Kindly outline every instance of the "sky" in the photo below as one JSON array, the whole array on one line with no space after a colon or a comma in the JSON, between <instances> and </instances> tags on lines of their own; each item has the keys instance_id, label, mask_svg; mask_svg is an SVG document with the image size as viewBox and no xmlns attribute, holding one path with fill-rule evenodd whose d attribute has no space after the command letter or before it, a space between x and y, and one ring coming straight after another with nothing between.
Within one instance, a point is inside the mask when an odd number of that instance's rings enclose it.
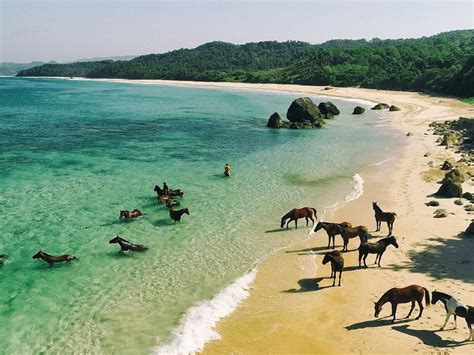
<instances>
[{"instance_id":1,"label":"sky","mask_svg":"<svg viewBox=\"0 0 474 355\"><path fill-rule=\"evenodd\" d=\"M431 35L456 29L474 29L474 0L400 0L396 1L370 0L315 0L257 1L233 0L210 1L200 0L177 1L89 0L0 0L0 62L60 61L70 61L81 58L102 57L159 53L181 48L192 48L204 43L217 40L235 43L242 43L269 40L298 40L313 43L321 43L330 39L411 38Z\"/></svg>"}]
</instances>

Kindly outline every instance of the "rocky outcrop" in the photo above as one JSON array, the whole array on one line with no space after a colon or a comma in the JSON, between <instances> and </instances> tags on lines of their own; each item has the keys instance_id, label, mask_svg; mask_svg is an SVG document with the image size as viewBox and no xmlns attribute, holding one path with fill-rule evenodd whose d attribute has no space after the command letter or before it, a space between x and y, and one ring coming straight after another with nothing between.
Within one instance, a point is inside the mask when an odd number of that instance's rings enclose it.
<instances>
[{"instance_id":1,"label":"rocky outcrop","mask_svg":"<svg viewBox=\"0 0 474 355\"><path fill-rule=\"evenodd\" d=\"M388 104L384 103L381 103L377 104L373 107L372 106L371 110L379 110L388 109L390 106Z\"/></svg>"},{"instance_id":2,"label":"rocky outcrop","mask_svg":"<svg viewBox=\"0 0 474 355\"><path fill-rule=\"evenodd\" d=\"M474 221L469 224L471 225L469 225L464 233L466 235L474 235Z\"/></svg>"},{"instance_id":3,"label":"rocky outcrop","mask_svg":"<svg viewBox=\"0 0 474 355\"><path fill-rule=\"evenodd\" d=\"M392 105L389 107L389 111L400 111L402 110L398 107L394 105Z\"/></svg>"},{"instance_id":4,"label":"rocky outcrop","mask_svg":"<svg viewBox=\"0 0 474 355\"><path fill-rule=\"evenodd\" d=\"M318 106L318 108L322 114L326 116L326 118L332 118L332 117L340 114L340 110L331 102L321 102Z\"/></svg>"},{"instance_id":5,"label":"rocky outcrop","mask_svg":"<svg viewBox=\"0 0 474 355\"><path fill-rule=\"evenodd\" d=\"M267 127L272 128L280 128L287 127L287 123L283 121L283 120L277 112L274 112L270 117L267 124Z\"/></svg>"},{"instance_id":6,"label":"rocky outcrop","mask_svg":"<svg viewBox=\"0 0 474 355\"><path fill-rule=\"evenodd\" d=\"M354 109L352 114L355 115L359 115L364 113L365 112L365 108L364 108L360 106L356 106Z\"/></svg>"},{"instance_id":7,"label":"rocky outcrop","mask_svg":"<svg viewBox=\"0 0 474 355\"><path fill-rule=\"evenodd\" d=\"M462 197L470 201L474 200L474 197L472 193L470 192L466 192L462 194Z\"/></svg>"},{"instance_id":8,"label":"rocky outcrop","mask_svg":"<svg viewBox=\"0 0 474 355\"><path fill-rule=\"evenodd\" d=\"M443 197L451 198L454 197L461 197L462 195L462 188L461 184L448 179L449 180L443 180L443 182L441 186L437 192L436 191L436 195Z\"/></svg>"},{"instance_id":9,"label":"rocky outcrop","mask_svg":"<svg viewBox=\"0 0 474 355\"><path fill-rule=\"evenodd\" d=\"M440 145L445 146L449 148L460 144L461 143L460 140L462 137L461 133L457 132L450 132L444 134L441 142Z\"/></svg>"},{"instance_id":10,"label":"rocky outcrop","mask_svg":"<svg viewBox=\"0 0 474 355\"><path fill-rule=\"evenodd\" d=\"M312 127L323 127L324 123L323 116L318 108L314 103L309 97L302 97L294 100L288 109L287 113L287 117L290 122L298 124L295 126L307 125L308 123ZM290 128L300 128L298 127L292 127L290 123ZM307 128L305 127L300 127L303 128Z\"/></svg>"},{"instance_id":11,"label":"rocky outcrop","mask_svg":"<svg viewBox=\"0 0 474 355\"><path fill-rule=\"evenodd\" d=\"M446 173L444 178L443 181L450 180L454 182L461 183L461 184L465 182L465 178L463 173L458 169L454 169L447 173Z\"/></svg>"},{"instance_id":12,"label":"rocky outcrop","mask_svg":"<svg viewBox=\"0 0 474 355\"><path fill-rule=\"evenodd\" d=\"M441 168L441 170L449 170L453 169L453 166L447 159L443 164Z\"/></svg>"}]
</instances>

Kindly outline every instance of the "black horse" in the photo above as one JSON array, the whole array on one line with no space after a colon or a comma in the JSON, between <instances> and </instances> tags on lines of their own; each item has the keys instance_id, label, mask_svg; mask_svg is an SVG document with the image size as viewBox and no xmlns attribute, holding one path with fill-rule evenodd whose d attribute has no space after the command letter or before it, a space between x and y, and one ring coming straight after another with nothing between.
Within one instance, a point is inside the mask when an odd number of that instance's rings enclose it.
<instances>
[{"instance_id":1,"label":"black horse","mask_svg":"<svg viewBox=\"0 0 474 355\"><path fill-rule=\"evenodd\" d=\"M395 221L396 213L392 212L384 212L377 204L377 202L373 202L373 208L375 212L376 227L376 231L380 231L381 227L381 222L386 222L389 230L389 236L392 234L394 221Z\"/></svg>"},{"instance_id":2,"label":"black horse","mask_svg":"<svg viewBox=\"0 0 474 355\"><path fill-rule=\"evenodd\" d=\"M175 221L173 222L178 222L180 221L183 214L185 214L189 215L189 211L188 208L185 208L178 210L173 209L175 208L171 208L169 212L170 213L170 217Z\"/></svg>"},{"instance_id":3,"label":"black horse","mask_svg":"<svg viewBox=\"0 0 474 355\"><path fill-rule=\"evenodd\" d=\"M379 268L381 259L381 258L385 251L388 246L391 245L395 246L396 248L400 248L394 236L389 237L385 238L373 243L366 242L361 244L359 248L359 267L361 267L361 263L362 257L365 266L367 269L366 259L369 254L377 254L376 257L375 262L377 265L377 259Z\"/></svg>"}]
</instances>

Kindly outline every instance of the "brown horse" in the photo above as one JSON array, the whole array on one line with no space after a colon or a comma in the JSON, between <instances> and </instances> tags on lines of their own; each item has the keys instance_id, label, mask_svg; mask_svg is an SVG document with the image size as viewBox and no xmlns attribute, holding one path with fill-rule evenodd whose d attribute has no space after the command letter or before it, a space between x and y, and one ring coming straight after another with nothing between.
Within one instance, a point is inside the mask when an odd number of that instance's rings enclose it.
<instances>
[{"instance_id":1,"label":"brown horse","mask_svg":"<svg viewBox=\"0 0 474 355\"><path fill-rule=\"evenodd\" d=\"M169 210L170 209L175 206L180 206L180 202L177 200L172 199L168 199L166 202L166 206Z\"/></svg>"},{"instance_id":2,"label":"brown horse","mask_svg":"<svg viewBox=\"0 0 474 355\"><path fill-rule=\"evenodd\" d=\"M386 249L390 245L392 245L399 249L399 246L394 236L389 236L391 237L384 238L374 243L362 243L359 248L359 267L361 267L361 263L362 257L365 266L367 269L366 259L369 254L377 254L376 257L375 262L377 265L377 259L379 268L381 259L381 258Z\"/></svg>"},{"instance_id":3,"label":"brown horse","mask_svg":"<svg viewBox=\"0 0 474 355\"><path fill-rule=\"evenodd\" d=\"M391 316L393 316L392 323L395 322L397 306L401 303L407 303L411 302L411 308L409 314L404 318L409 318L415 306L415 302L417 302L420 308L420 312L416 319L418 319L422 316L423 310L423 306L422 302L424 293L425 297L426 306L430 305L430 296L429 291L425 288L421 286L417 285L412 285L402 288L393 288L384 293L384 295L376 302L374 304L375 313L374 316L377 317L382 309L382 307L385 303L390 302L392 307L392 312Z\"/></svg>"},{"instance_id":4,"label":"brown horse","mask_svg":"<svg viewBox=\"0 0 474 355\"><path fill-rule=\"evenodd\" d=\"M133 211L121 210L120 213L119 219L123 218L122 217L126 219L134 219L144 215L143 214L139 209L134 209Z\"/></svg>"},{"instance_id":5,"label":"brown horse","mask_svg":"<svg viewBox=\"0 0 474 355\"><path fill-rule=\"evenodd\" d=\"M317 212L315 208L309 207L305 207L301 208L295 208L286 214L281 218L281 228L283 228L285 224L285 221L288 220L286 224L286 228L289 229L288 225L291 221L295 221L295 226L297 229L297 220L300 218L305 218L306 220L306 226L308 226L309 220L307 219L310 219L314 226L313 211L314 213L314 217L317 218Z\"/></svg>"},{"instance_id":6,"label":"brown horse","mask_svg":"<svg viewBox=\"0 0 474 355\"><path fill-rule=\"evenodd\" d=\"M109 241L109 244L113 244L115 243L119 244L120 248L121 248L120 252L123 253L127 251L144 251L148 249L147 247L141 244L135 244L128 241L122 238L117 235L116 237Z\"/></svg>"},{"instance_id":7,"label":"brown horse","mask_svg":"<svg viewBox=\"0 0 474 355\"><path fill-rule=\"evenodd\" d=\"M361 242L361 244L365 242L367 242L369 236L368 229L366 226L362 226L362 225L350 228L347 228L343 226L337 224L336 228L338 228L343 239L344 243L343 251L348 251L348 247L349 239L356 238L354 237L359 237Z\"/></svg>"},{"instance_id":8,"label":"brown horse","mask_svg":"<svg viewBox=\"0 0 474 355\"><path fill-rule=\"evenodd\" d=\"M184 191L180 189L174 189L176 190L169 189L168 193L169 197L173 197L178 196L182 197L184 195ZM155 185L154 191L157 193L158 197L161 196L166 195L165 191L162 189L157 185Z\"/></svg>"},{"instance_id":9,"label":"brown horse","mask_svg":"<svg viewBox=\"0 0 474 355\"><path fill-rule=\"evenodd\" d=\"M319 229L324 229L326 232L328 236L328 244L327 248L331 247L330 246L331 239L332 237L333 245L333 250L335 247L335 236L341 234L341 230L336 226L343 226L341 227L351 228L352 226L353 225L349 222L335 223L324 222L320 221L321 222L318 222L314 230L315 234Z\"/></svg>"},{"instance_id":10,"label":"brown horse","mask_svg":"<svg viewBox=\"0 0 474 355\"><path fill-rule=\"evenodd\" d=\"M170 217L174 220L174 222L180 221L183 214L185 214L189 215L189 211L188 208L185 208L178 210L171 208L169 212L170 213Z\"/></svg>"},{"instance_id":11,"label":"brown horse","mask_svg":"<svg viewBox=\"0 0 474 355\"><path fill-rule=\"evenodd\" d=\"M49 264L50 267L52 267L54 263L62 262L66 262L68 263L77 258L75 257L67 254L58 256L54 256L44 252L40 250L39 252L35 254L32 258L35 259L41 259L45 261Z\"/></svg>"},{"instance_id":12,"label":"brown horse","mask_svg":"<svg viewBox=\"0 0 474 355\"><path fill-rule=\"evenodd\" d=\"M340 251L336 250L335 250L325 254L324 258L322 262L323 265L328 264L326 263L331 262L331 278L333 278L333 282L332 286L335 286L336 274L336 272L339 272L339 282L338 286L341 286L341 279L342 273L344 266L344 259Z\"/></svg>"},{"instance_id":13,"label":"brown horse","mask_svg":"<svg viewBox=\"0 0 474 355\"><path fill-rule=\"evenodd\" d=\"M376 231L380 231L381 227L381 222L385 221L386 222L389 229L389 236L392 234L394 221L395 221L396 213L392 212L384 212L377 204L377 202L373 202L373 208L375 212L376 226Z\"/></svg>"}]
</instances>

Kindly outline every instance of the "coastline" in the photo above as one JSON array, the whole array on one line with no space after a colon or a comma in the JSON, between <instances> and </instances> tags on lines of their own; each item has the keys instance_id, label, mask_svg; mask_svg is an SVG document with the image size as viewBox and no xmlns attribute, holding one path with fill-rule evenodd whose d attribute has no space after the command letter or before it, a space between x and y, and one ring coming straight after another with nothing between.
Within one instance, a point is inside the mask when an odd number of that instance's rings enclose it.
<instances>
[{"instance_id":1,"label":"coastline","mask_svg":"<svg viewBox=\"0 0 474 355\"><path fill-rule=\"evenodd\" d=\"M458 330L433 333L444 321L444 310L438 305L429 308L420 321L396 324L396 330L385 320L374 322L372 303L388 288L405 286L411 283L420 283L431 291L437 288L452 294L467 303L472 303L472 279L437 276L435 270L429 273L410 265L415 260L426 262L447 262L443 268L463 268L454 260L444 260L435 255L424 257L422 251L437 247L439 236L446 242L458 240L456 235L467 227L467 216L460 206L453 205L452 200L441 201L443 207L456 214L444 219L432 219L433 210L423 204L437 187L433 182L427 183L422 180L421 172L429 169L428 162L432 159L436 165L451 153L436 145L434 136L424 134L430 121L452 119L468 115L469 106L454 99L433 97L417 94L354 88L335 88L323 91L322 87L270 84L176 82L159 80L143 81L106 79L101 81L147 84L174 85L279 91L312 94L394 104L402 108L401 112L392 113L394 127L404 132L412 132L413 136L407 138L408 146L392 161L369 167L361 173L365 181L364 192L360 198L339 204L324 220L350 220L354 225L365 224L373 232L374 222L370 202L378 200L383 209L397 212L394 234L399 237L400 249L389 249L384 256L381 269L357 270L355 252L345 254L347 271L343 274L343 288L327 288L330 283L329 279L313 280L329 275L329 268L320 264L322 252L326 244L326 234L320 231L305 241L278 252L261 263L249 295L234 312L219 322L216 329L221 339L207 344L203 351L211 353L234 352L292 352L353 353L392 352L394 341L397 341L397 352L432 351L468 352L469 345L454 346L457 341L465 339L468 330L460 320ZM407 307L400 306L398 316L404 315ZM389 314L388 306L384 307L382 317ZM308 282L315 286L318 280L318 287L306 289ZM358 243L351 240L350 249L356 248ZM431 151L431 158L422 157L426 151ZM466 256L468 261L472 262L472 256ZM386 232L386 226L382 225L382 232ZM336 242L339 246L341 241L337 236Z\"/></svg>"}]
</instances>

